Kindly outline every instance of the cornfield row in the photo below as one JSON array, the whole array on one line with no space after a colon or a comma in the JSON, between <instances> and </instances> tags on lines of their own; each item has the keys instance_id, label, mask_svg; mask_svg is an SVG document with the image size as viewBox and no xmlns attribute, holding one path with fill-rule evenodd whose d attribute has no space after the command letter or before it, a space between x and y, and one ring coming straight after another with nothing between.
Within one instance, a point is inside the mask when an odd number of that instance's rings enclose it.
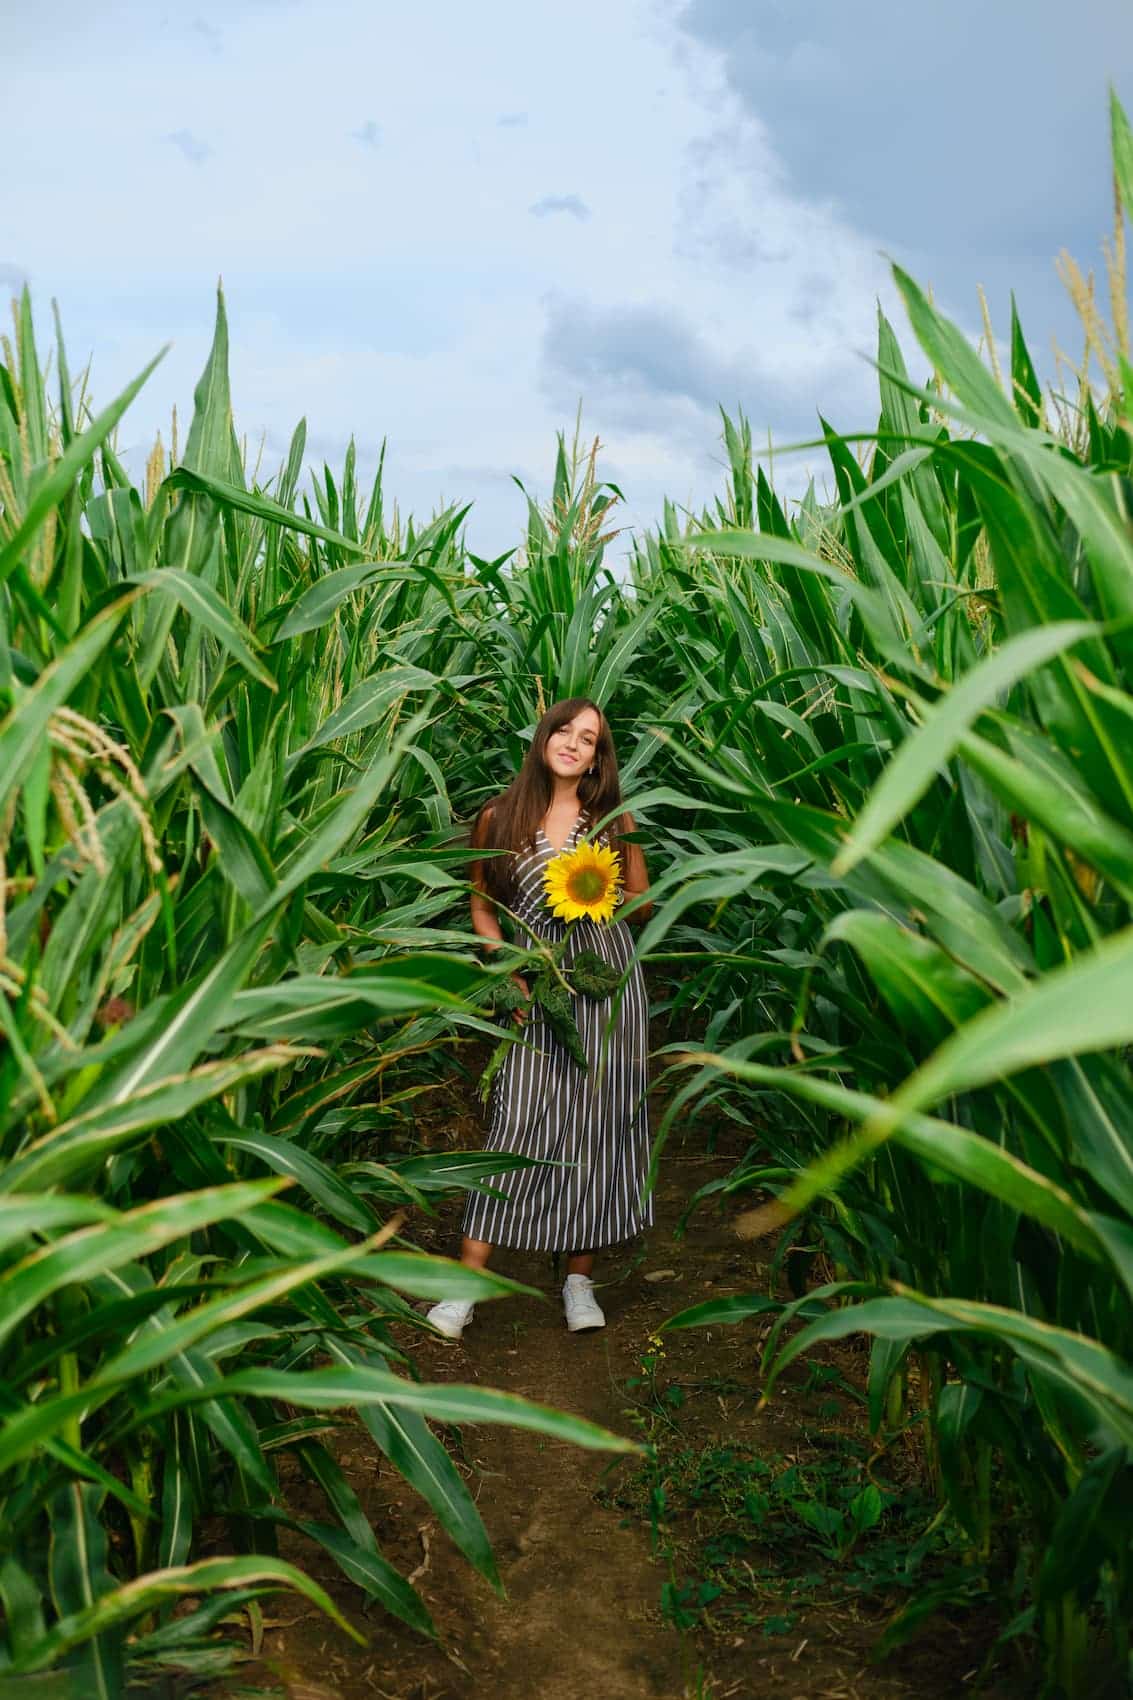
<instances>
[{"instance_id":1,"label":"cornfield row","mask_svg":"<svg viewBox=\"0 0 1133 1700\"><path fill-rule=\"evenodd\" d=\"M403 1154L419 1096L437 1076L437 1044L485 1032L493 975L478 964L465 916L463 822L515 769L542 703L586 691L608 709L628 800L648 836L658 909L640 938L671 1019L699 1036L674 1048L672 1117L710 1104L753 1131L750 1154L707 1203L759 1194L740 1226L822 1248L814 1285L791 1305L765 1291L684 1312L674 1327L776 1312L766 1385L815 1340L872 1335L868 1390L874 1428L921 1423L926 1469L969 1541L971 1570L1002 1589L1007 1633L1036 1638L1052 1695L1082 1692L1091 1648L1128 1675L1133 1604L1133 757L1133 445L1120 240L1111 338L1087 297L1089 330L1110 386L1058 404L1044 393L1014 316L1007 373L979 355L908 276L896 278L932 381L913 383L889 324L879 329L880 421L867 440L823 428L838 498L786 511L754 462L745 421L724 421L732 478L715 511L690 519L669 508L620 581L603 562L615 494L561 444L549 510L531 505L522 556L489 562L466 551L459 509L417 527L357 483L354 455L302 492L303 427L271 484L249 483L232 425L223 301L184 453L134 487L112 448L114 428L147 374L101 415L71 383L60 333L50 400L26 295L0 369L0 1131L1 1569L4 1668L14 1676L69 1664L81 1693L115 1696L131 1671L213 1672L225 1653L218 1623L281 1584L337 1608L275 1549L279 1526L299 1527L367 1594L427 1633L425 1606L387 1560L328 1443L337 1412L352 1410L431 1506L465 1558L495 1579L493 1557L469 1493L427 1419L519 1422L598 1447L628 1444L567 1416L485 1389L419 1383L405 1357L408 1298L452 1294L453 1266L412 1250L404 1214L500 1169L475 1153ZM325 1520L296 1522L278 1488L282 1457L294 1457L325 1500ZM1133 213L1133 137L1113 107L1119 201ZM224 1520L228 1556L199 1556L204 1519ZM464 1272L466 1296L506 1296L507 1280Z\"/></svg>"}]
</instances>

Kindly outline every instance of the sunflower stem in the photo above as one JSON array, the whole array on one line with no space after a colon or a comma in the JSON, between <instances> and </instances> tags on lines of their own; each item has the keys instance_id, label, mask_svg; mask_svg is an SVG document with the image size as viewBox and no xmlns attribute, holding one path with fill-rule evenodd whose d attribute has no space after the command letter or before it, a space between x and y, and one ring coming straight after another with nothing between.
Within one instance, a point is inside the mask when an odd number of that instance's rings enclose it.
<instances>
[{"instance_id":1,"label":"sunflower stem","mask_svg":"<svg viewBox=\"0 0 1133 1700\"><path fill-rule=\"evenodd\" d=\"M578 995L575 988L567 978L561 966L561 959L577 924L577 920L567 923L567 930L559 944L548 954L548 964L555 976L573 998Z\"/></svg>"}]
</instances>

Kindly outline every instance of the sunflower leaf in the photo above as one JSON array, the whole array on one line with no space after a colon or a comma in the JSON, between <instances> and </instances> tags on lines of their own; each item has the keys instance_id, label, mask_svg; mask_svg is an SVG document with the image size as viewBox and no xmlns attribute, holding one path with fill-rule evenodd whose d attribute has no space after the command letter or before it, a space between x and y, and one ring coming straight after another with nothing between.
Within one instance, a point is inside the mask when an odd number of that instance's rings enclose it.
<instances>
[{"instance_id":1,"label":"sunflower leaf","mask_svg":"<svg viewBox=\"0 0 1133 1700\"><path fill-rule=\"evenodd\" d=\"M573 1059L584 1072L589 1072L588 1059L576 1025L570 992L550 967L540 970L532 984L532 998L539 1007L545 1021Z\"/></svg>"},{"instance_id":2,"label":"sunflower leaf","mask_svg":"<svg viewBox=\"0 0 1133 1700\"><path fill-rule=\"evenodd\" d=\"M621 982L621 971L613 964L607 961L596 951L584 948L578 952L569 966L570 980L576 991L592 999L600 1001L610 998Z\"/></svg>"}]
</instances>

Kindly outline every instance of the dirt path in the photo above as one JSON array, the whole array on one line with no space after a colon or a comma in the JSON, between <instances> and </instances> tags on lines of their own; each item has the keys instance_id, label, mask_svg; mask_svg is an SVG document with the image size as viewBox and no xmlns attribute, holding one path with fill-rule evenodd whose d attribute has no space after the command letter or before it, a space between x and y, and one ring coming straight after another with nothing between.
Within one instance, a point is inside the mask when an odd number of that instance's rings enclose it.
<instances>
[{"instance_id":1,"label":"dirt path","mask_svg":"<svg viewBox=\"0 0 1133 1700\"><path fill-rule=\"evenodd\" d=\"M476 1693L502 1700L577 1700L586 1694L608 1700L683 1700L689 1651L659 1612L661 1576L651 1557L648 1533L595 1498L611 1470L633 1469L633 1462L501 1426L466 1426L461 1464L492 1541L507 1598L500 1599L453 1548L429 1511L381 1459L362 1430L335 1449L376 1528L386 1555L414 1580L440 1631L442 1646L432 1646L378 1611L359 1611L359 1594L310 1546L287 1548L327 1587L348 1615L371 1634L371 1651L363 1653L321 1619L289 1600L266 1630L263 1652L291 1700L347 1700L369 1695L408 1700L463 1700ZM645 1273L673 1265L667 1249L672 1221L666 1219L652 1234L653 1254L635 1270L633 1249L621 1248L598 1273L607 1328L573 1336L565 1330L560 1294L547 1254L500 1253L498 1268L545 1295L481 1304L461 1343L418 1337L405 1340L426 1380L452 1379L505 1389L577 1414L627 1436L636 1433L624 1382L636 1372L651 1330L682 1301L675 1281L649 1282ZM414 1238L424 1249L453 1254L461 1207L455 1200L436 1223L413 1224ZM673 1187L658 1211L671 1220L679 1195ZM473 1131L460 1144L478 1143Z\"/></svg>"},{"instance_id":2,"label":"dirt path","mask_svg":"<svg viewBox=\"0 0 1133 1700\"><path fill-rule=\"evenodd\" d=\"M438 1580L429 1603L455 1628L474 1682L449 1684L453 1698L483 1687L499 1697L537 1693L547 1700L575 1700L578 1695L678 1697L683 1693L680 1638L658 1621L659 1580L641 1529L620 1527L618 1517L593 1497L611 1459L525 1432L484 1428L468 1433L469 1460L482 1483L479 1501L497 1556L508 1599L501 1603L485 1589L466 1591L463 1612L452 1613L451 1572ZM481 1307L460 1348L449 1352L432 1344L419 1358L427 1373L441 1377L452 1364L461 1378L521 1392L624 1433L633 1433L621 1384L636 1369L638 1350L659 1307L642 1297L637 1280L602 1291L609 1324L602 1333L568 1335L546 1258L515 1258L508 1268L519 1280L547 1289L547 1304L531 1299Z\"/></svg>"},{"instance_id":3,"label":"dirt path","mask_svg":"<svg viewBox=\"0 0 1133 1700\"><path fill-rule=\"evenodd\" d=\"M949 1700L968 1691L978 1663L947 1624L894 1667L869 1664L881 1619L859 1611L804 1604L789 1634L768 1637L760 1618L778 1605L764 1596L730 1628L681 1635L661 1613L661 1590L670 1572L651 1555L648 1522L634 1506L633 1460L618 1460L520 1431L485 1425L464 1428L461 1466L491 1536L507 1598L501 1600L453 1548L429 1511L357 1429L334 1447L392 1562L413 1580L439 1628L440 1644L427 1642L364 1601L320 1550L290 1538L281 1549L309 1570L371 1639L363 1652L319 1615L288 1597L265 1625L263 1666L232 1693L283 1694L291 1700L466 1700L475 1695L497 1700L764 1700ZM632 1436L640 1431L641 1393L627 1390L659 1324L678 1309L707 1297L751 1290L767 1279L753 1250L738 1243L727 1219L703 1209L678 1241L672 1231L693 1189L730 1168L736 1149L706 1158L696 1132L683 1147L675 1136L657 1198L658 1222L645 1247L613 1254L598 1271L607 1329L575 1337L565 1331L558 1289L546 1254L500 1254L499 1268L545 1295L483 1304L460 1344L406 1337L425 1378L469 1381L522 1393ZM748 1456L799 1457L814 1437L807 1423L832 1426L801 1377L767 1408L759 1408L756 1330L750 1326L666 1336L668 1385L684 1388L683 1445L739 1448ZM461 1208L455 1200L437 1221L412 1224L422 1248L452 1254ZM464 1147L477 1144L474 1110L456 1105L446 1123L449 1139ZM687 1520L690 1552L704 1532L699 1510ZM303 1509L304 1485L295 1477L295 1508Z\"/></svg>"}]
</instances>

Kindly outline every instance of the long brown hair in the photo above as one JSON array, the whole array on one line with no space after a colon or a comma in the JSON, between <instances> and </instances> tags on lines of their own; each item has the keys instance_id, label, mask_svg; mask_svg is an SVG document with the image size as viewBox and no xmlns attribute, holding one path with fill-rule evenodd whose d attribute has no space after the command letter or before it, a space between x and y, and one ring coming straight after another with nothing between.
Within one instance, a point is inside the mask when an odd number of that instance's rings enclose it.
<instances>
[{"instance_id":1,"label":"long brown hair","mask_svg":"<svg viewBox=\"0 0 1133 1700\"><path fill-rule=\"evenodd\" d=\"M515 866L517 857L533 847L537 832L549 808L554 792L553 780L544 757L549 738L587 707L597 713L599 730L592 762L593 772L584 772L579 778L578 797L585 824L592 824L619 808L622 797L611 729L600 707L592 699L579 696L555 703L543 714L517 776L503 793L482 805L471 830L470 842L473 849L507 849L513 854L486 857L477 865L488 895L508 906L515 896ZM618 814L599 835L619 849L619 835L625 828L624 816Z\"/></svg>"}]
</instances>

